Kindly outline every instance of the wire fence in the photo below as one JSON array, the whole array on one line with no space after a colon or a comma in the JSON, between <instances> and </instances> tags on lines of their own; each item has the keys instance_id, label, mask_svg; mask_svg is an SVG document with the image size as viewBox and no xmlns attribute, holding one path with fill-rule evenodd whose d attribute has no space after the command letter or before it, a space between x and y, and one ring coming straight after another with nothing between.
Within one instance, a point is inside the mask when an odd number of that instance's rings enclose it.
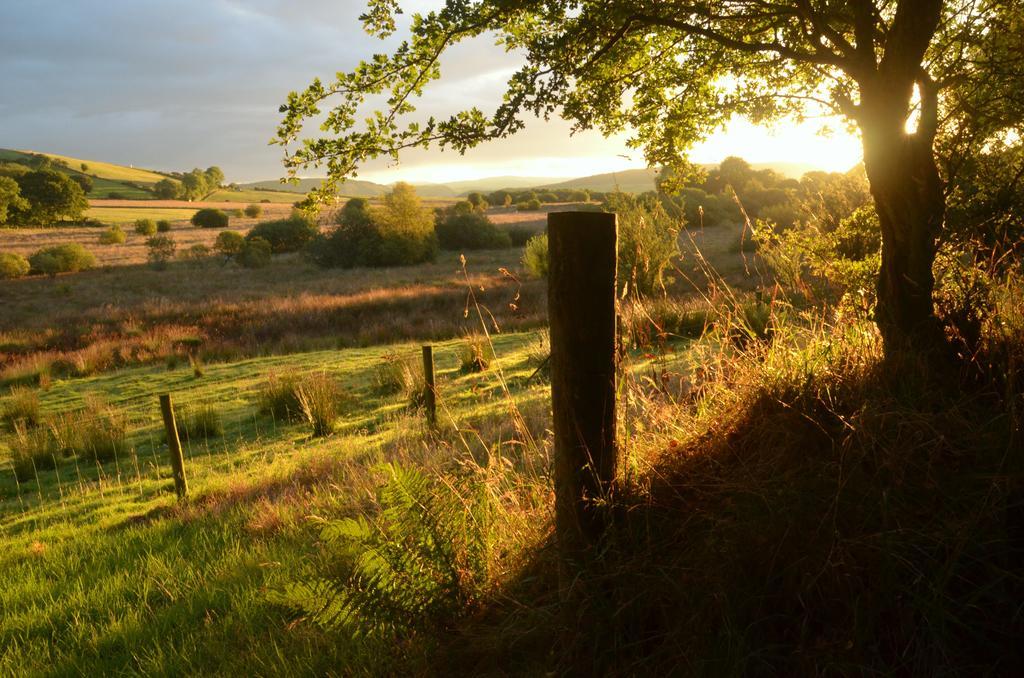
<instances>
[{"instance_id":1,"label":"wire fence","mask_svg":"<svg viewBox=\"0 0 1024 678\"><path fill-rule=\"evenodd\" d=\"M159 405L159 391L142 395L110 398L86 397L82 406L48 414L37 421L8 426L0 432L0 448L8 448L8 460L0 464L0 516L21 513L26 516L51 503L66 514L70 505L97 494L101 500L112 496L135 497L143 502L174 491L167 436ZM171 390L186 473L190 480L204 481L219 476L228 476L273 459L266 443L279 440L287 433L302 429L295 410L283 415L280 408L264 406L268 386L275 378L273 373L261 373L250 386L238 389L224 383L219 391L200 381L192 388ZM316 374L331 374L322 368L291 370L276 377L279 381L297 382Z\"/></svg>"}]
</instances>

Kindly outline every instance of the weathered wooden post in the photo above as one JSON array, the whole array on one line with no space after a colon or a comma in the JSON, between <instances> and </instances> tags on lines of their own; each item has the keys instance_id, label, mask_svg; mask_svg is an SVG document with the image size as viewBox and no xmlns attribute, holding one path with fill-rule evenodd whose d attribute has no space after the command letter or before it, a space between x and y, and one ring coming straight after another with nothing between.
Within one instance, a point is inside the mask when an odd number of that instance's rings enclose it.
<instances>
[{"instance_id":1,"label":"weathered wooden post","mask_svg":"<svg viewBox=\"0 0 1024 678\"><path fill-rule=\"evenodd\" d=\"M432 350L432 346L425 344L422 348L424 376L425 381L424 402L428 423L432 426L436 426L436 400L435 379L434 364Z\"/></svg>"},{"instance_id":2,"label":"weathered wooden post","mask_svg":"<svg viewBox=\"0 0 1024 678\"><path fill-rule=\"evenodd\" d=\"M556 498L556 532L564 567L581 562L602 535L608 518L600 502L610 496L617 470L616 427L616 307L617 231L615 214L587 212L556 212L548 215L549 261L548 283Z\"/></svg>"},{"instance_id":3,"label":"weathered wooden post","mask_svg":"<svg viewBox=\"0 0 1024 678\"><path fill-rule=\"evenodd\" d=\"M165 427L176 494L180 500L187 495L188 488L184 468L184 462L180 440L176 426L175 418L170 395L166 394L159 396L161 410Z\"/></svg>"}]
</instances>

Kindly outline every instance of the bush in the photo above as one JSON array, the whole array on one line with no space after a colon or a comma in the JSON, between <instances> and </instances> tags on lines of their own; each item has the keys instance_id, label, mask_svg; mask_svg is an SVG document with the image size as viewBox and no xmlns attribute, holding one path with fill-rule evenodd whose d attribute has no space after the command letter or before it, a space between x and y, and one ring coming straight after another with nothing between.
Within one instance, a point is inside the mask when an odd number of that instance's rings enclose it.
<instances>
[{"instance_id":1,"label":"bush","mask_svg":"<svg viewBox=\"0 0 1024 678\"><path fill-rule=\"evenodd\" d=\"M495 226L485 214L479 212L459 213L449 210L435 228L440 246L447 250L465 250L506 248L511 246L512 242L508 234Z\"/></svg>"},{"instance_id":2,"label":"bush","mask_svg":"<svg viewBox=\"0 0 1024 678\"><path fill-rule=\"evenodd\" d=\"M236 257L246 245L246 239L241 234L233 231L223 231L218 235L213 248L220 254L228 258Z\"/></svg>"},{"instance_id":3,"label":"bush","mask_svg":"<svg viewBox=\"0 0 1024 678\"><path fill-rule=\"evenodd\" d=\"M31 269L30 263L24 256L14 253L0 253L0 279L11 279L23 277L28 274Z\"/></svg>"},{"instance_id":4,"label":"bush","mask_svg":"<svg viewBox=\"0 0 1024 678\"><path fill-rule=\"evenodd\" d=\"M286 253L299 251L315 238L319 231L318 226L314 220L297 212L287 219L263 222L255 226L246 237L246 240L261 239L270 244L273 253Z\"/></svg>"},{"instance_id":5,"label":"bush","mask_svg":"<svg viewBox=\"0 0 1024 678\"><path fill-rule=\"evenodd\" d=\"M127 235L119 225L114 225L99 235L99 244L104 245L113 245L126 243Z\"/></svg>"},{"instance_id":6,"label":"bush","mask_svg":"<svg viewBox=\"0 0 1024 678\"><path fill-rule=\"evenodd\" d=\"M159 220L156 222L157 232L164 233L172 231L172 223L168 220Z\"/></svg>"},{"instance_id":7,"label":"bush","mask_svg":"<svg viewBox=\"0 0 1024 678\"><path fill-rule=\"evenodd\" d=\"M9 441L10 451L10 459L13 472L19 482L25 482L34 479L39 471L55 468L61 451L52 430L48 428L28 429L19 425L15 430L15 436Z\"/></svg>"},{"instance_id":8,"label":"bush","mask_svg":"<svg viewBox=\"0 0 1024 678\"><path fill-rule=\"evenodd\" d=\"M542 208L542 204L541 200L535 198L527 201L527 210L532 211L537 211Z\"/></svg>"},{"instance_id":9,"label":"bush","mask_svg":"<svg viewBox=\"0 0 1024 678\"><path fill-rule=\"evenodd\" d=\"M151 219L139 219L134 222L134 230L138 235L151 236L157 234L157 224Z\"/></svg>"},{"instance_id":10,"label":"bush","mask_svg":"<svg viewBox=\"0 0 1024 678\"><path fill-rule=\"evenodd\" d=\"M372 210L366 201L360 199L350 200L338 214L340 226L328 235L319 237L312 241L307 251L312 261L322 266L395 266L412 265L434 260L438 247L437 236L434 229L434 214L424 207L412 187L400 182L383 200L383 207Z\"/></svg>"},{"instance_id":11,"label":"bush","mask_svg":"<svg viewBox=\"0 0 1024 678\"><path fill-rule=\"evenodd\" d=\"M659 292L664 293L667 280L665 273L680 255L678 243L679 233L683 225L682 215L674 217L667 212L660 202L646 204L637 198L627 194L618 193L608 196L608 207L618 215L618 264L620 287L635 295L651 296Z\"/></svg>"},{"instance_id":12,"label":"bush","mask_svg":"<svg viewBox=\"0 0 1024 678\"><path fill-rule=\"evenodd\" d=\"M208 258L213 251L206 245L201 243L197 243L192 245L178 256L180 259L193 264L197 264Z\"/></svg>"},{"instance_id":13,"label":"bush","mask_svg":"<svg viewBox=\"0 0 1024 678\"><path fill-rule=\"evenodd\" d=\"M314 437L323 437L332 434L335 430L335 423L339 415L343 397L343 393L337 383L325 374L321 373L308 376L299 383L296 389L296 397L300 406L305 421L311 425Z\"/></svg>"},{"instance_id":14,"label":"bush","mask_svg":"<svg viewBox=\"0 0 1024 678\"><path fill-rule=\"evenodd\" d=\"M227 214L219 209L208 208L204 208L197 211L192 217L190 221L194 226L202 228L218 228L223 229L227 227L229 223L229 218Z\"/></svg>"},{"instance_id":15,"label":"bush","mask_svg":"<svg viewBox=\"0 0 1024 678\"><path fill-rule=\"evenodd\" d=\"M19 426L26 429L36 428L42 421L40 404L37 391L26 387L13 387L0 412L0 420L11 432L16 431Z\"/></svg>"},{"instance_id":16,"label":"bush","mask_svg":"<svg viewBox=\"0 0 1024 678\"><path fill-rule=\"evenodd\" d=\"M348 201L335 217L338 228L327 234L319 234L307 247L307 254L312 261L321 267L336 267L349 268L360 265L369 265L379 248L380 234L373 222L368 200L361 198L355 198Z\"/></svg>"},{"instance_id":17,"label":"bush","mask_svg":"<svg viewBox=\"0 0 1024 678\"><path fill-rule=\"evenodd\" d=\"M156 235L147 239L146 243L147 251L147 258L154 268L161 270L166 268L167 264L174 256L176 249L176 243L171 237L163 235Z\"/></svg>"},{"instance_id":18,"label":"bush","mask_svg":"<svg viewBox=\"0 0 1024 678\"><path fill-rule=\"evenodd\" d=\"M523 247L530 239L536 235L536 231L532 229L520 226L513 226L506 230L512 245L516 247Z\"/></svg>"},{"instance_id":19,"label":"bush","mask_svg":"<svg viewBox=\"0 0 1024 678\"><path fill-rule=\"evenodd\" d=\"M258 204L250 204L244 208L244 216L251 218L257 218L261 216L263 211L262 207Z\"/></svg>"},{"instance_id":20,"label":"bush","mask_svg":"<svg viewBox=\"0 0 1024 678\"><path fill-rule=\"evenodd\" d=\"M76 243L70 243L41 249L29 258L31 270L43 274L54 276L60 273L76 272L93 268L96 264L95 257L81 245Z\"/></svg>"},{"instance_id":21,"label":"bush","mask_svg":"<svg viewBox=\"0 0 1024 678\"><path fill-rule=\"evenodd\" d=\"M460 372L467 373L482 372L487 370L494 357L493 351L486 337L479 335L471 335L466 338L459 353L460 363Z\"/></svg>"},{"instance_id":22,"label":"bush","mask_svg":"<svg viewBox=\"0 0 1024 678\"><path fill-rule=\"evenodd\" d=\"M261 238L255 238L250 240L246 240L242 248L235 257L238 264L244 267L253 269L265 267L271 263L272 253L271 245L266 241Z\"/></svg>"},{"instance_id":23,"label":"bush","mask_svg":"<svg viewBox=\"0 0 1024 678\"><path fill-rule=\"evenodd\" d=\"M219 413L213 405L207 404L199 405L185 404L175 407L175 417L178 433L181 440L186 441L205 439L222 436L224 432L224 427Z\"/></svg>"},{"instance_id":24,"label":"bush","mask_svg":"<svg viewBox=\"0 0 1024 678\"><path fill-rule=\"evenodd\" d=\"M375 367L374 378L377 392L382 395L389 395L400 394L415 407L421 403L425 385L421 363L414 356L402 357L395 353L391 352L384 355L381 363Z\"/></svg>"},{"instance_id":25,"label":"bush","mask_svg":"<svg viewBox=\"0 0 1024 678\"><path fill-rule=\"evenodd\" d=\"M318 373L300 377L290 376L281 378L274 374L269 375L268 379L260 391L258 409L261 414L269 415L281 421L294 422L304 421L312 425L314 436L324 436L334 432L334 425L344 399L344 395L338 384L324 373Z\"/></svg>"},{"instance_id":26,"label":"bush","mask_svg":"<svg viewBox=\"0 0 1024 678\"><path fill-rule=\"evenodd\" d=\"M549 260L548 255L548 235L544 233L531 238L526 244L524 251L522 262L527 271L534 277L539 278L547 277Z\"/></svg>"}]
</instances>

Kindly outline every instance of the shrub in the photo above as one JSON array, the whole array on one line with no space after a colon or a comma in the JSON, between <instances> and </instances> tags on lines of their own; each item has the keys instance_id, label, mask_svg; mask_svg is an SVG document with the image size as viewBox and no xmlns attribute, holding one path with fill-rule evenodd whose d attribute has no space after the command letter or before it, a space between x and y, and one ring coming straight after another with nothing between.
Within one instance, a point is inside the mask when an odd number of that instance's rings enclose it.
<instances>
[{"instance_id":1,"label":"shrub","mask_svg":"<svg viewBox=\"0 0 1024 678\"><path fill-rule=\"evenodd\" d=\"M479 212L457 213L449 209L435 228L440 246L447 250L458 250L493 249L510 247L512 242L508 234L495 226L485 214Z\"/></svg>"},{"instance_id":2,"label":"shrub","mask_svg":"<svg viewBox=\"0 0 1024 678\"><path fill-rule=\"evenodd\" d=\"M379 249L380 234L373 221L368 201L361 198L355 198L348 201L335 217L338 228L327 234L320 234L309 243L306 252L310 259L319 266L349 268L360 265L370 265Z\"/></svg>"},{"instance_id":3,"label":"shrub","mask_svg":"<svg viewBox=\"0 0 1024 678\"><path fill-rule=\"evenodd\" d=\"M95 257L81 245L76 243L70 243L41 249L29 258L31 270L51 276L67 272L76 272L93 268L96 264Z\"/></svg>"},{"instance_id":4,"label":"shrub","mask_svg":"<svg viewBox=\"0 0 1024 678\"><path fill-rule=\"evenodd\" d=\"M260 204L250 204L244 208L244 213L246 217L253 218L257 218L262 215L263 209Z\"/></svg>"},{"instance_id":5,"label":"shrub","mask_svg":"<svg viewBox=\"0 0 1024 678\"><path fill-rule=\"evenodd\" d=\"M263 222L255 226L246 237L246 240L261 239L270 244L273 253L279 253L298 252L318 234L318 226L314 220L297 212L287 219Z\"/></svg>"},{"instance_id":6,"label":"shrub","mask_svg":"<svg viewBox=\"0 0 1024 678\"><path fill-rule=\"evenodd\" d=\"M224 432L224 427L219 413L213 405L207 404L197 405L186 404L175 407L175 418L179 437L184 441L205 439L222 436Z\"/></svg>"},{"instance_id":7,"label":"shrub","mask_svg":"<svg viewBox=\"0 0 1024 678\"><path fill-rule=\"evenodd\" d=\"M382 362L375 367L374 378L377 392L383 395L401 394L414 406L418 406L422 400L425 384L421 364L412 356L402 358L396 353L390 352L382 356Z\"/></svg>"},{"instance_id":8,"label":"shrub","mask_svg":"<svg viewBox=\"0 0 1024 678\"><path fill-rule=\"evenodd\" d=\"M647 204L629 194L617 193L608 197L608 207L618 215L618 264L620 287L635 295L651 296L659 292L665 293L666 278L665 273L680 255L678 243L679 233L683 225L682 216L672 217L659 202Z\"/></svg>"},{"instance_id":9,"label":"shrub","mask_svg":"<svg viewBox=\"0 0 1024 678\"><path fill-rule=\"evenodd\" d=\"M180 259L193 264L197 264L208 258L213 251L207 245L200 243L195 243L179 255Z\"/></svg>"},{"instance_id":10,"label":"shrub","mask_svg":"<svg viewBox=\"0 0 1024 678\"><path fill-rule=\"evenodd\" d=\"M30 263L24 256L14 253L0 253L0 279L13 279L22 277L28 274L31 269Z\"/></svg>"},{"instance_id":11,"label":"shrub","mask_svg":"<svg viewBox=\"0 0 1024 678\"><path fill-rule=\"evenodd\" d=\"M174 256L176 249L176 243L171 237L163 235L156 235L147 239L146 243L147 251L147 258L153 267L159 270L166 268L167 264Z\"/></svg>"},{"instance_id":12,"label":"shrub","mask_svg":"<svg viewBox=\"0 0 1024 678\"><path fill-rule=\"evenodd\" d=\"M36 428L42 421L41 412L38 394L34 389L23 387L14 387L10 392L0 411L0 419L10 431L15 431L19 426L26 429Z\"/></svg>"},{"instance_id":13,"label":"shrub","mask_svg":"<svg viewBox=\"0 0 1024 678\"><path fill-rule=\"evenodd\" d=\"M542 203L540 199L536 198L530 200L526 202L527 210L532 211L539 211L542 207Z\"/></svg>"},{"instance_id":14,"label":"shrub","mask_svg":"<svg viewBox=\"0 0 1024 678\"><path fill-rule=\"evenodd\" d=\"M157 234L157 224L151 219L139 219L134 222L134 229L137 234L147 236L151 236Z\"/></svg>"},{"instance_id":15,"label":"shrub","mask_svg":"<svg viewBox=\"0 0 1024 678\"><path fill-rule=\"evenodd\" d=\"M163 219L165 220L159 220L156 222L157 232L164 233L172 231L172 225L169 220Z\"/></svg>"},{"instance_id":16,"label":"shrub","mask_svg":"<svg viewBox=\"0 0 1024 678\"><path fill-rule=\"evenodd\" d=\"M359 266L398 266L418 264L435 259L438 246L433 213L423 205L412 187L400 182L383 200L383 207L372 210L364 199L351 199L338 214L339 227L328 235L316 238L307 249L310 258L319 265L348 267Z\"/></svg>"},{"instance_id":17,"label":"shrub","mask_svg":"<svg viewBox=\"0 0 1024 678\"><path fill-rule=\"evenodd\" d=\"M335 430L335 423L339 415L343 394L338 384L324 373L309 375L299 383L296 389L296 396L304 418L312 426L313 436L322 437L332 434Z\"/></svg>"},{"instance_id":18,"label":"shrub","mask_svg":"<svg viewBox=\"0 0 1024 678\"><path fill-rule=\"evenodd\" d=\"M229 216L224 212L218 209L208 208L204 208L197 211L192 217L190 221L194 226L202 228L218 228L223 229L227 227L229 223Z\"/></svg>"},{"instance_id":19,"label":"shrub","mask_svg":"<svg viewBox=\"0 0 1024 678\"><path fill-rule=\"evenodd\" d=\"M372 265L387 266L400 266L417 264L434 260L438 246L434 226L434 217L432 212L423 206L413 187L404 183L397 183L390 194L384 195L382 208L373 211L373 220L380 233L379 249Z\"/></svg>"},{"instance_id":20,"label":"shrub","mask_svg":"<svg viewBox=\"0 0 1024 678\"><path fill-rule=\"evenodd\" d=\"M464 373L470 373L486 371L489 367L494 357L493 351L487 338L481 335L469 335L465 340L459 353L460 363L460 371Z\"/></svg>"},{"instance_id":21,"label":"shrub","mask_svg":"<svg viewBox=\"0 0 1024 678\"><path fill-rule=\"evenodd\" d=\"M241 266L252 269L265 267L271 263L272 253L271 245L260 237L245 241L243 247L236 256L235 259Z\"/></svg>"},{"instance_id":22,"label":"shrub","mask_svg":"<svg viewBox=\"0 0 1024 678\"><path fill-rule=\"evenodd\" d=\"M522 247L536 234L535 230L526 227L518 226L513 226L506 230L512 245L516 247Z\"/></svg>"},{"instance_id":23,"label":"shrub","mask_svg":"<svg viewBox=\"0 0 1024 678\"><path fill-rule=\"evenodd\" d=\"M245 237L239 233L232 231L223 231L218 235L213 248L220 254L228 258L236 257L245 246L246 242Z\"/></svg>"},{"instance_id":24,"label":"shrub","mask_svg":"<svg viewBox=\"0 0 1024 678\"><path fill-rule=\"evenodd\" d=\"M127 448L128 419L122 412L106 403L102 398L87 395L85 408L62 416L50 423L50 430L59 450L65 455L73 455L100 463L104 463L114 459L125 452Z\"/></svg>"},{"instance_id":25,"label":"shrub","mask_svg":"<svg viewBox=\"0 0 1024 678\"><path fill-rule=\"evenodd\" d=\"M122 244L126 242L127 236L126 234L120 226L115 224L100 234L99 239L99 243L102 245L111 245Z\"/></svg>"},{"instance_id":26,"label":"shrub","mask_svg":"<svg viewBox=\"0 0 1024 678\"><path fill-rule=\"evenodd\" d=\"M34 479L39 471L55 468L61 451L52 430L48 428L42 428L28 429L20 425L15 428L15 436L9 441L12 470L19 482L25 482Z\"/></svg>"},{"instance_id":27,"label":"shrub","mask_svg":"<svg viewBox=\"0 0 1024 678\"><path fill-rule=\"evenodd\" d=\"M548 255L548 237L545 232L532 238L526 243L522 261L527 271L534 277L539 278L547 277L549 260Z\"/></svg>"},{"instance_id":28,"label":"shrub","mask_svg":"<svg viewBox=\"0 0 1024 678\"><path fill-rule=\"evenodd\" d=\"M334 425L344 399L344 394L336 382L324 373L318 373L301 377L289 376L283 378L271 373L259 394L259 412L283 421L294 422L304 421L312 425L314 436L324 436L334 432Z\"/></svg>"},{"instance_id":29,"label":"shrub","mask_svg":"<svg viewBox=\"0 0 1024 678\"><path fill-rule=\"evenodd\" d=\"M297 394L298 378L293 376L280 377L276 373L272 373L267 376L267 381L262 385L258 394L258 410L260 414L272 416L274 419L289 422L301 421L304 416Z\"/></svg>"}]
</instances>

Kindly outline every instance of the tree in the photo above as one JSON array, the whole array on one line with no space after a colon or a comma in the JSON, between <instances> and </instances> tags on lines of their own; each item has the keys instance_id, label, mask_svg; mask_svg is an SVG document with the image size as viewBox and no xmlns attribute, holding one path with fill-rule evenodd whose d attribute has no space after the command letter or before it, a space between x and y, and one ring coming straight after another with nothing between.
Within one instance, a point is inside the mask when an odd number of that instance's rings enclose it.
<instances>
[{"instance_id":1,"label":"tree","mask_svg":"<svg viewBox=\"0 0 1024 678\"><path fill-rule=\"evenodd\" d=\"M932 267L947 205L933 145L950 88L978 78L969 55L999 16L1020 16L1021 0L854 0L845 4L815 0L724 0L696 3L595 0L507 3L490 0L448 0L440 11L414 16L412 36L389 57L377 57L327 84L317 80L304 91L289 95L277 141L286 146L300 138L307 119L321 120L321 107L331 107L323 128L334 136L313 138L284 157L290 173L323 160L331 178L313 200L327 194L365 160L433 143L460 151L522 130L524 114L558 114L574 122L576 129L598 128L607 134L632 130L634 144L644 148L648 164L684 167L684 151L738 114L760 122L827 111L842 116L862 133L865 167L883 239L876 319L889 355L910 349L938 353L944 339L934 313ZM440 77L439 61L447 49L461 40L496 32L504 47L524 53L525 64L510 78L505 96L490 116L476 108L453 113L447 119L408 120L427 83ZM383 38L395 32L398 0L371 0L362 21L369 32ZM389 109L372 118L359 112L369 97L386 92Z\"/></svg>"},{"instance_id":2,"label":"tree","mask_svg":"<svg viewBox=\"0 0 1024 678\"><path fill-rule=\"evenodd\" d=\"M158 270L162 270L166 268L169 261L173 258L176 251L176 243L170 236L164 235L153 235L146 240L147 254L147 259L153 267Z\"/></svg>"},{"instance_id":3,"label":"tree","mask_svg":"<svg viewBox=\"0 0 1024 678\"><path fill-rule=\"evenodd\" d=\"M467 195L467 200L474 211L484 211L489 207L488 202L480 192L472 192Z\"/></svg>"},{"instance_id":4,"label":"tree","mask_svg":"<svg viewBox=\"0 0 1024 678\"><path fill-rule=\"evenodd\" d=\"M166 177L157 182L154 186L154 192L158 198L165 200L172 200L181 197L182 187L178 182Z\"/></svg>"},{"instance_id":5,"label":"tree","mask_svg":"<svg viewBox=\"0 0 1024 678\"><path fill-rule=\"evenodd\" d=\"M222 170L216 166L212 166L206 169L204 173L209 191L220 187L223 183L225 176Z\"/></svg>"},{"instance_id":6,"label":"tree","mask_svg":"<svg viewBox=\"0 0 1024 678\"><path fill-rule=\"evenodd\" d=\"M33 225L46 225L63 218L79 219L89 206L81 187L64 173L49 169L44 169L26 173L17 179L22 197L27 201L28 207L23 210L19 209L15 213L17 221Z\"/></svg>"},{"instance_id":7,"label":"tree","mask_svg":"<svg viewBox=\"0 0 1024 678\"><path fill-rule=\"evenodd\" d=\"M94 184L92 177L84 174L72 174L74 175L69 175L71 179L79 185L84 193L87 194L92 191Z\"/></svg>"},{"instance_id":8,"label":"tree","mask_svg":"<svg viewBox=\"0 0 1024 678\"><path fill-rule=\"evenodd\" d=\"M202 170L194 169L182 176L181 185L181 193L183 198L190 201L202 199L209 191L210 189L206 174Z\"/></svg>"},{"instance_id":9,"label":"tree","mask_svg":"<svg viewBox=\"0 0 1024 678\"><path fill-rule=\"evenodd\" d=\"M0 225L3 225L8 219L10 213L17 210L27 210L29 206L28 202L21 196L19 184L14 179L4 176L0 176Z\"/></svg>"}]
</instances>

